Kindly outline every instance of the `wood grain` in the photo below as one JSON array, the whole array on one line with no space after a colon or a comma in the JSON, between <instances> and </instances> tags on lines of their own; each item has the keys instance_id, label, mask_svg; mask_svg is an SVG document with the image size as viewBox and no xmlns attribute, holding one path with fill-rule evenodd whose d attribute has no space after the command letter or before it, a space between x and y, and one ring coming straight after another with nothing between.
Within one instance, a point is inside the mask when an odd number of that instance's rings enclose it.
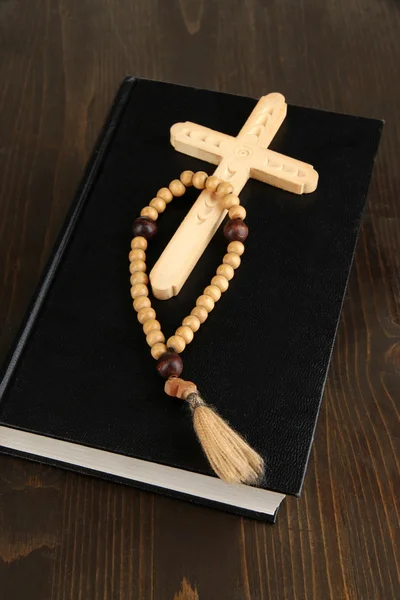
<instances>
[{"instance_id":1,"label":"wood grain","mask_svg":"<svg viewBox=\"0 0 400 600\"><path fill-rule=\"evenodd\" d=\"M400 598L399 569L398 455L400 372L400 232L399 123L400 5L392 0L304 0L300 1L222 0L218 3L199 0L44 0L40 3L17 0L0 1L0 271L1 359L12 341L47 258L119 81L127 73L254 96L278 90L292 103L381 118L387 122L373 180L334 353L318 428L302 498L286 500L274 527L13 458L0 457L0 587L3 598L17 600L165 599L188 600L308 600L313 599L388 600Z\"/></svg>"}]
</instances>

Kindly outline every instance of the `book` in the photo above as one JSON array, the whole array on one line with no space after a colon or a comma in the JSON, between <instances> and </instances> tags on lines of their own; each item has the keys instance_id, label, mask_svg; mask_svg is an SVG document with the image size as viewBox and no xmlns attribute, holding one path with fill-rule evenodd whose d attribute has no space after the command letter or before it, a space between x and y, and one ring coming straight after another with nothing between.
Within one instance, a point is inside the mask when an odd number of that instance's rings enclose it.
<instances>
[{"instance_id":1,"label":"book","mask_svg":"<svg viewBox=\"0 0 400 600\"><path fill-rule=\"evenodd\" d=\"M229 485L215 477L197 441L184 403L166 395L131 303L128 261L132 222L158 190L187 169L213 172L214 166L175 151L169 140L170 127L176 122L191 121L235 136L256 104L254 99L130 77L123 81L48 264L5 365L0 388L0 451L152 490L248 516L275 521L279 506L286 494L300 496L345 292L383 122L289 105L287 116L270 148L313 165L320 177L316 192L301 197L251 179L241 194L250 232L242 264L229 288L184 353L185 377L197 382L204 396L266 460L266 474L260 487ZM226 249L221 230L217 232L177 298L153 302L167 337L175 330L210 280ZM151 269L199 192L193 189L171 203L146 256Z\"/></svg>"}]
</instances>

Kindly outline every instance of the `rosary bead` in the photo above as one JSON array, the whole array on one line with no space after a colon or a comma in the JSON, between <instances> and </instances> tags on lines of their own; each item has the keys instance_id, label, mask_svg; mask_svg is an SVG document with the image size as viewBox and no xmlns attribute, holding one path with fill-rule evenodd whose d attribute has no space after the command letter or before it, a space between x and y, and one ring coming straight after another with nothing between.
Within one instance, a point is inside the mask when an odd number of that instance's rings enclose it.
<instances>
[{"instance_id":1,"label":"rosary bead","mask_svg":"<svg viewBox=\"0 0 400 600\"><path fill-rule=\"evenodd\" d=\"M224 227L223 231L225 238L229 241L239 241L244 242L248 235L248 228L246 224L240 219L227 220L228 221Z\"/></svg>"},{"instance_id":2,"label":"rosary bead","mask_svg":"<svg viewBox=\"0 0 400 600\"><path fill-rule=\"evenodd\" d=\"M189 315L183 319L182 324L184 326L186 326L190 327L193 332L195 332L199 330L201 324L199 319L198 317L193 315Z\"/></svg>"},{"instance_id":3,"label":"rosary bead","mask_svg":"<svg viewBox=\"0 0 400 600\"><path fill-rule=\"evenodd\" d=\"M217 187L221 183L221 179L214 175L209 177L208 177L205 185L206 189L210 191L211 192L215 192Z\"/></svg>"},{"instance_id":4,"label":"rosary bead","mask_svg":"<svg viewBox=\"0 0 400 600\"><path fill-rule=\"evenodd\" d=\"M183 338L186 344L188 344L193 340L194 336L193 330L188 326L181 326L176 330L175 335Z\"/></svg>"},{"instance_id":5,"label":"rosary bead","mask_svg":"<svg viewBox=\"0 0 400 600\"><path fill-rule=\"evenodd\" d=\"M142 296L148 296L148 289L146 285L138 283L131 287L131 295L133 299L135 299Z\"/></svg>"},{"instance_id":6,"label":"rosary bead","mask_svg":"<svg viewBox=\"0 0 400 600\"><path fill-rule=\"evenodd\" d=\"M185 349L186 345L184 338L178 335L172 335L167 341L167 347L168 349L172 348L176 353L180 353Z\"/></svg>"},{"instance_id":7,"label":"rosary bead","mask_svg":"<svg viewBox=\"0 0 400 600\"><path fill-rule=\"evenodd\" d=\"M132 228L133 234L136 236L142 236L147 240L151 239L156 235L157 231L157 226L155 222L147 217L138 217L134 222Z\"/></svg>"},{"instance_id":8,"label":"rosary bead","mask_svg":"<svg viewBox=\"0 0 400 600\"><path fill-rule=\"evenodd\" d=\"M208 311L202 306L195 305L197 306L192 309L191 314L192 316L196 316L199 319L200 323L204 323L205 321L208 317Z\"/></svg>"},{"instance_id":9,"label":"rosary bead","mask_svg":"<svg viewBox=\"0 0 400 600\"><path fill-rule=\"evenodd\" d=\"M129 268L131 274L132 274L139 271L141 272L145 272L146 270L146 263L142 260L135 260L130 263Z\"/></svg>"},{"instance_id":10,"label":"rosary bead","mask_svg":"<svg viewBox=\"0 0 400 600\"><path fill-rule=\"evenodd\" d=\"M143 324L147 321L152 320L154 320L156 316L155 310L153 308L149 307L145 307L140 310L137 315L138 321L142 324Z\"/></svg>"},{"instance_id":11,"label":"rosary bead","mask_svg":"<svg viewBox=\"0 0 400 600\"><path fill-rule=\"evenodd\" d=\"M237 269L240 265L241 261L240 257L236 253L230 252L228 252L223 258L223 263L231 266L233 269Z\"/></svg>"},{"instance_id":12,"label":"rosary bead","mask_svg":"<svg viewBox=\"0 0 400 600\"><path fill-rule=\"evenodd\" d=\"M233 220L234 219L242 219L242 220L246 218L246 210L243 206L239 205L235 206L234 206L229 209L229 218Z\"/></svg>"},{"instance_id":13,"label":"rosary bead","mask_svg":"<svg viewBox=\"0 0 400 600\"><path fill-rule=\"evenodd\" d=\"M224 197L229 194L233 193L233 185L228 182L222 181L218 186L215 193L220 197Z\"/></svg>"},{"instance_id":14,"label":"rosary bead","mask_svg":"<svg viewBox=\"0 0 400 600\"><path fill-rule=\"evenodd\" d=\"M234 270L233 269L230 265L226 264L221 264L218 268L216 274L224 277L229 281L233 278L234 274Z\"/></svg>"},{"instance_id":15,"label":"rosary bead","mask_svg":"<svg viewBox=\"0 0 400 600\"><path fill-rule=\"evenodd\" d=\"M207 173L206 173L202 171L197 171L193 176L192 180L193 186L197 189L204 189L208 177Z\"/></svg>"},{"instance_id":16,"label":"rosary bead","mask_svg":"<svg viewBox=\"0 0 400 600\"><path fill-rule=\"evenodd\" d=\"M144 237L140 236L139 236L132 238L131 245L131 249L142 249L144 252L147 248L147 244L148 245L147 241Z\"/></svg>"},{"instance_id":17,"label":"rosary bead","mask_svg":"<svg viewBox=\"0 0 400 600\"><path fill-rule=\"evenodd\" d=\"M158 320L154 319L156 318L152 318L147 320L143 323L143 330L145 335L147 336L151 331L156 330L161 330L161 325Z\"/></svg>"},{"instance_id":18,"label":"rosary bead","mask_svg":"<svg viewBox=\"0 0 400 600\"><path fill-rule=\"evenodd\" d=\"M180 178L181 181L185 187L189 187L192 186L192 181L194 173L190 170L186 170L181 173Z\"/></svg>"},{"instance_id":19,"label":"rosary bead","mask_svg":"<svg viewBox=\"0 0 400 600\"><path fill-rule=\"evenodd\" d=\"M140 215L144 217L146 217L154 221L156 221L158 217L158 212L155 208L150 206L145 206L141 211Z\"/></svg>"},{"instance_id":20,"label":"rosary bead","mask_svg":"<svg viewBox=\"0 0 400 600\"><path fill-rule=\"evenodd\" d=\"M186 189L182 182L180 180L176 179L169 184L169 188L174 197L178 197L182 196L185 193Z\"/></svg>"},{"instance_id":21,"label":"rosary bead","mask_svg":"<svg viewBox=\"0 0 400 600\"><path fill-rule=\"evenodd\" d=\"M233 194L227 194L222 200L222 204L223 208L228 210L234 206L236 206L240 205L240 200L238 196Z\"/></svg>"},{"instance_id":22,"label":"rosary bead","mask_svg":"<svg viewBox=\"0 0 400 600\"><path fill-rule=\"evenodd\" d=\"M199 296L196 301L196 306L200 306L204 307L207 311L207 312L211 312L214 309L215 303L211 296L209 296L204 294L200 296Z\"/></svg>"},{"instance_id":23,"label":"rosary bead","mask_svg":"<svg viewBox=\"0 0 400 600\"><path fill-rule=\"evenodd\" d=\"M158 343L153 345L155 346L152 346L150 351L153 358L157 360L160 358L161 354L164 354L169 351L167 351L167 346L161 342L156 342Z\"/></svg>"},{"instance_id":24,"label":"rosary bead","mask_svg":"<svg viewBox=\"0 0 400 600\"><path fill-rule=\"evenodd\" d=\"M140 260L145 261L146 259L146 255L144 251L140 249L136 248L136 249L131 250L129 254L129 261L131 262L135 260Z\"/></svg>"},{"instance_id":25,"label":"rosary bead","mask_svg":"<svg viewBox=\"0 0 400 600\"><path fill-rule=\"evenodd\" d=\"M149 206L153 207L158 213L162 213L165 211L166 207L166 201L159 197L154 197L149 204Z\"/></svg>"},{"instance_id":26,"label":"rosary bead","mask_svg":"<svg viewBox=\"0 0 400 600\"><path fill-rule=\"evenodd\" d=\"M133 273L130 278L130 282L131 286L136 285L134 284L141 283L147 285L148 285L149 281L147 274L141 271L136 271L138 272Z\"/></svg>"},{"instance_id":27,"label":"rosary bead","mask_svg":"<svg viewBox=\"0 0 400 600\"><path fill-rule=\"evenodd\" d=\"M159 197L164 200L167 204L172 201L173 197L173 195L171 191L168 188L164 187L157 192L157 197Z\"/></svg>"},{"instance_id":28,"label":"rosary bead","mask_svg":"<svg viewBox=\"0 0 400 600\"><path fill-rule=\"evenodd\" d=\"M150 347L151 347L157 343L163 343L165 342L165 338L163 333L159 330L154 330L149 333L148 333L146 337L146 341Z\"/></svg>"},{"instance_id":29,"label":"rosary bead","mask_svg":"<svg viewBox=\"0 0 400 600\"><path fill-rule=\"evenodd\" d=\"M166 351L158 357L157 364L157 371L164 379L168 379L170 377L178 377L182 373L183 367L183 362L181 357L175 352Z\"/></svg>"},{"instance_id":30,"label":"rosary bead","mask_svg":"<svg viewBox=\"0 0 400 600\"><path fill-rule=\"evenodd\" d=\"M133 302L133 306L136 312L138 312L142 309L146 307L150 307L151 303L150 299L146 296L140 296L135 298Z\"/></svg>"},{"instance_id":31,"label":"rosary bead","mask_svg":"<svg viewBox=\"0 0 400 600\"><path fill-rule=\"evenodd\" d=\"M227 248L228 253L229 252L233 252L239 255L240 257L244 253L245 247L243 243L239 241L232 241L234 242L230 242Z\"/></svg>"},{"instance_id":32,"label":"rosary bead","mask_svg":"<svg viewBox=\"0 0 400 600\"><path fill-rule=\"evenodd\" d=\"M204 294L210 296L214 301L214 302L218 301L221 297L221 291L219 287L215 285L208 285L204 290Z\"/></svg>"},{"instance_id":33,"label":"rosary bead","mask_svg":"<svg viewBox=\"0 0 400 600\"><path fill-rule=\"evenodd\" d=\"M151 353L152 357L156 359L156 360L163 354L167 352L167 348L165 344L160 342L155 344L151 347Z\"/></svg>"},{"instance_id":34,"label":"rosary bead","mask_svg":"<svg viewBox=\"0 0 400 600\"><path fill-rule=\"evenodd\" d=\"M229 286L229 282L225 276L219 275L217 275L213 277L211 281L211 285L218 287L221 291L221 292L225 292L228 288Z\"/></svg>"}]
</instances>

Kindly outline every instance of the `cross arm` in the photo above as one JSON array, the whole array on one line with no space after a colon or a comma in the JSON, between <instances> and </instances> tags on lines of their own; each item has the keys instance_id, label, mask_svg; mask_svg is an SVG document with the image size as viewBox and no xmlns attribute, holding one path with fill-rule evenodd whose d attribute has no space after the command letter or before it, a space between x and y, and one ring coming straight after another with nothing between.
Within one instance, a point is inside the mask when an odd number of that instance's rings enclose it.
<instances>
[{"instance_id":1,"label":"cross arm","mask_svg":"<svg viewBox=\"0 0 400 600\"><path fill-rule=\"evenodd\" d=\"M226 142L231 142L235 139L230 136L191 122L185 122L183 123L177 123L172 126L170 132L170 138L172 146L178 151L190 156L206 161L212 164L219 164L223 156L223 152L220 145Z\"/></svg>"},{"instance_id":2,"label":"cross arm","mask_svg":"<svg viewBox=\"0 0 400 600\"><path fill-rule=\"evenodd\" d=\"M318 182L318 174L311 165L303 162L267 149L252 147L252 154L249 166L250 170L250 177L263 182L296 194L311 193L316 189ZM232 162L229 167L234 170L240 166Z\"/></svg>"}]
</instances>

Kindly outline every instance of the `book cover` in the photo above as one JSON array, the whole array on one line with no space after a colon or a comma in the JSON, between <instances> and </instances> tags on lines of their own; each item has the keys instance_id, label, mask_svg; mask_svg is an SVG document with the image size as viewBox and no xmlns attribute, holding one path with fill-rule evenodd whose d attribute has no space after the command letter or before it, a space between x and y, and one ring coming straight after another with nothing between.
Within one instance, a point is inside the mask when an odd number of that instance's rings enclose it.
<instances>
[{"instance_id":1,"label":"book cover","mask_svg":"<svg viewBox=\"0 0 400 600\"><path fill-rule=\"evenodd\" d=\"M0 390L0 443L3 451L60 464L47 455L11 448L10 432L16 430L86 448L105 452L104 457L138 458L142 465L161 465L197 476L215 479L195 436L183 403L166 395L131 303L128 260L132 222L157 191L186 169L212 171L214 166L176 152L170 144L169 130L175 122L192 121L231 135L236 135L257 102L253 99L129 77L121 87L49 263L6 364ZM266 474L261 489L283 494L300 495L339 319L383 122L289 105L287 117L270 148L313 165L320 177L316 192L301 197L250 179L241 195L250 232L242 264L228 290L184 352L185 376L197 382L203 394L266 460ZM219 230L178 296L170 300L153 302L167 337L173 333L213 275L225 250L225 240ZM61 465L107 477L262 518L270 513L235 504L235 492L225 501L181 491L168 484L154 486L150 477L140 480L91 465L62 460ZM193 189L171 203L147 255L150 270L199 193Z\"/></svg>"}]
</instances>

